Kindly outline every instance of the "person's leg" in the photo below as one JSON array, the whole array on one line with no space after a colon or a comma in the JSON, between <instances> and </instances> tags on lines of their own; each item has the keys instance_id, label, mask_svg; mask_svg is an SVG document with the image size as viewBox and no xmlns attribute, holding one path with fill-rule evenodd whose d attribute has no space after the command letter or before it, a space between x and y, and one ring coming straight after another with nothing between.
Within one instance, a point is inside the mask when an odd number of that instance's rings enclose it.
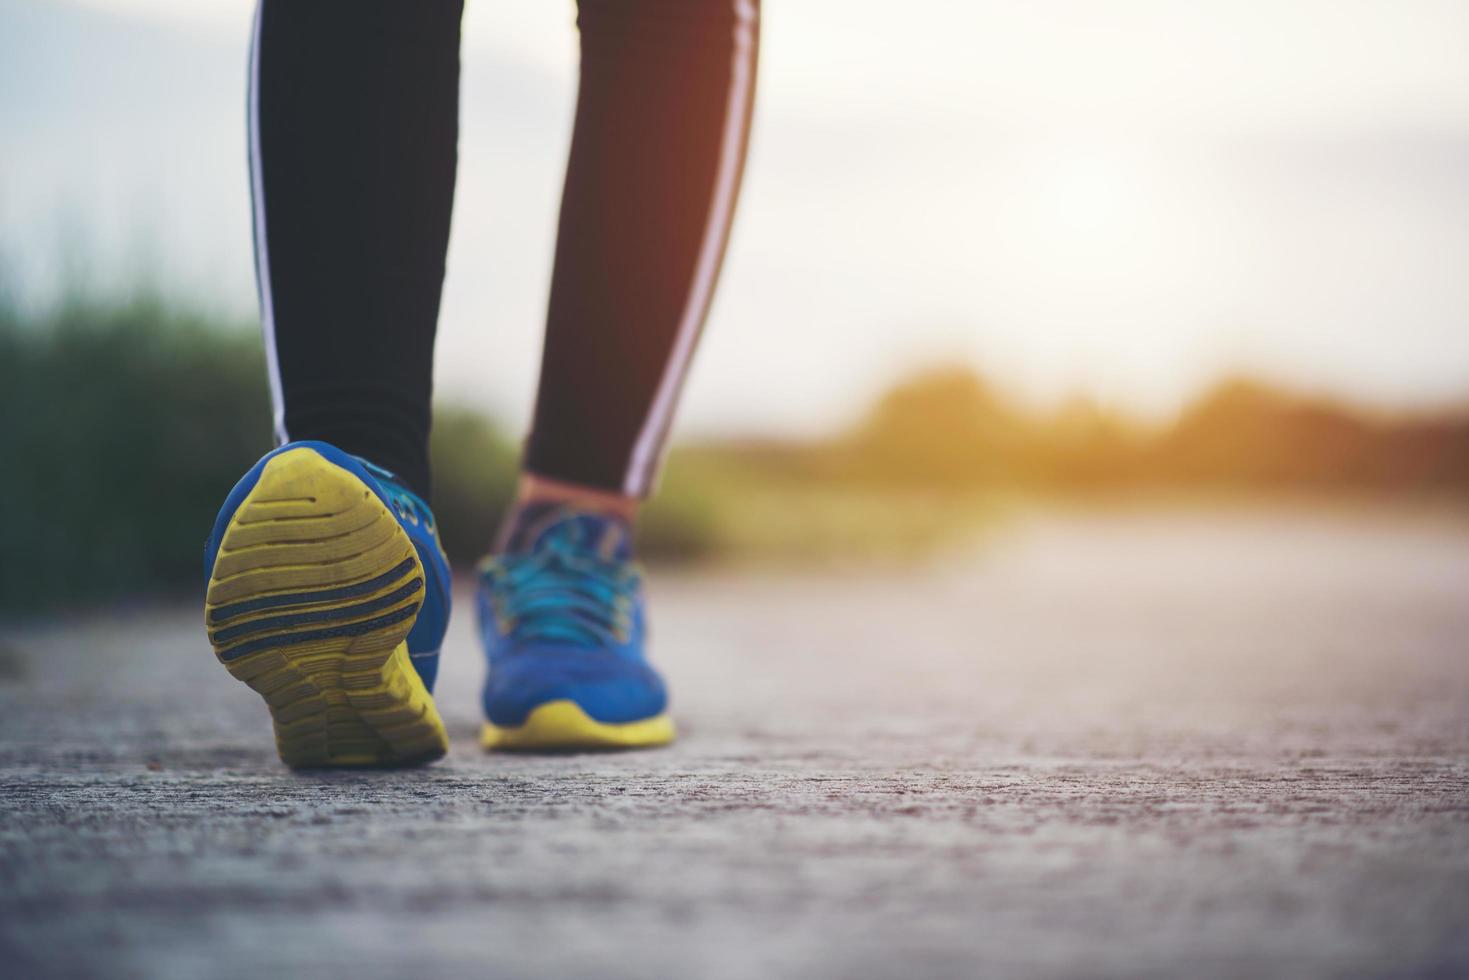
<instances>
[{"instance_id":1,"label":"person's leg","mask_svg":"<svg viewBox=\"0 0 1469 980\"><path fill-rule=\"evenodd\" d=\"M257 269L279 447L249 470L224 501L205 549L205 625L216 656L229 672L261 694L270 708L282 760L299 767L418 764L444 755L448 737L430 696L449 613L450 574L427 503L411 491L427 494L432 356L455 172L460 0L259 0L251 61L249 123Z\"/></svg>"},{"instance_id":2,"label":"person's leg","mask_svg":"<svg viewBox=\"0 0 1469 980\"><path fill-rule=\"evenodd\" d=\"M637 503L650 489L685 373L705 317L722 259L741 176L754 87L758 12L755 0L580 0L582 70L576 120L563 200L539 395L517 504L502 530L498 553L482 567L478 609L490 670L482 698L487 720L481 738L490 749L663 745L674 736L663 680L645 659L643 597L629 530Z\"/></svg>"},{"instance_id":3,"label":"person's leg","mask_svg":"<svg viewBox=\"0 0 1469 980\"><path fill-rule=\"evenodd\" d=\"M646 496L652 486L678 396L714 290L739 189L754 95L758 26L757 0L580 0L581 72L575 126L563 198L538 399L526 453L523 495L541 497L567 486L636 499Z\"/></svg>"},{"instance_id":4,"label":"person's leg","mask_svg":"<svg viewBox=\"0 0 1469 980\"><path fill-rule=\"evenodd\" d=\"M434 340L445 263L456 166L461 0L260 0L253 54L249 122L258 281L279 441L319 439L387 468L425 497L429 487L428 441Z\"/></svg>"}]
</instances>

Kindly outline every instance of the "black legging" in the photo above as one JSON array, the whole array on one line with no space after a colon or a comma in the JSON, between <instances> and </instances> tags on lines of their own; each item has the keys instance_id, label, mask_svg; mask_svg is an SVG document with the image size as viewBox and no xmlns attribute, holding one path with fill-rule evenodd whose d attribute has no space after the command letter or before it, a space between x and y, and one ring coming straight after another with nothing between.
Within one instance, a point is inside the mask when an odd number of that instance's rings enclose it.
<instances>
[{"instance_id":1,"label":"black legging","mask_svg":"<svg viewBox=\"0 0 1469 980\"><path fill-rule=\"evenodd\" d=\"M388 468L427 495L433 345L445 262L456 165L461 0L260 0L252 62L250 124L257 272L279 440L322 439ZM752 105L759 0L580 0L581 79L561 212L539 393L524 466L539 475L639 496L648 491L722 258L741 173Z\"/></svg>"}]
</instances>

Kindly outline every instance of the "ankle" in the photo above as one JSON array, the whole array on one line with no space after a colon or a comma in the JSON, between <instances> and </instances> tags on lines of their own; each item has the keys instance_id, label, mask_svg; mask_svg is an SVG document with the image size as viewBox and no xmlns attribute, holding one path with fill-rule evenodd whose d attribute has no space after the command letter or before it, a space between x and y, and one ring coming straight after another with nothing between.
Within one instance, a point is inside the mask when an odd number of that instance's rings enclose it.
<instances>
[{"instance_id":1,"label":"ankle","mask_svg":"<svg viewBox=\"0 0 1469 980\"><path fill-rule=\"evenodd\" d=\"M641 502L639 498L578 484L548 478L522 471L518 483L515 504L516 508L538 503L564 504L576 508L616 517L629 524L634 522Z\"/></svg>"}]
</instances>

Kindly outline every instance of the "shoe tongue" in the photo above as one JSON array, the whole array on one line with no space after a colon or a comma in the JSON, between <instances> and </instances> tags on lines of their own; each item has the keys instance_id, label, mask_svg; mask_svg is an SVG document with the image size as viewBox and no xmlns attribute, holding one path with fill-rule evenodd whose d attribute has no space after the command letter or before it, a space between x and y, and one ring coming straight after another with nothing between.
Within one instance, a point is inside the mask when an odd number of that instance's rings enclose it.
<instances>
[{"instance_id":1,"label":"shoe tongue","mask_svg":"<svg viewBox=\"0 0 1469 980\"><path fill-rule=\"evenodd\" d=\"M566 505L553 502L532 502L517 506L507 524L507 532L502 532L500 551L508 553L524 553L537 551L548 545L553 537L570 542L576 549L590 551L605 561L626 561L631 559L631 537L629 527L619 517L575 509Z\"/></svg>"}]
</instances>

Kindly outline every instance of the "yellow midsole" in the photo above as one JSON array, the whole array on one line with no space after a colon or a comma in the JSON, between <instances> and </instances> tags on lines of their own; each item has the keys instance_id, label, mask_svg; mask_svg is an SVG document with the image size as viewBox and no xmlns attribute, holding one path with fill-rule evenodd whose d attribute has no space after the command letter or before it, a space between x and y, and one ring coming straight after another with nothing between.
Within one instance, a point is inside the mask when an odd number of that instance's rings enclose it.
<instances>
[{"instance_id":1,"label":"yellow midsole","mask_svg":"<svg viewBox=\"0 0 1469 980\"><path fill-rule=\"evenodd\" d=\"M558 700L545 703L533 709L522 726L502 727L487 722L480 733L483 748L497 750L583 748L649 747L667 744L674 740L676 733L672 718L665 714L633 722L616 724L597 722L572 700Z\"/></svg>"}]
</instances>

